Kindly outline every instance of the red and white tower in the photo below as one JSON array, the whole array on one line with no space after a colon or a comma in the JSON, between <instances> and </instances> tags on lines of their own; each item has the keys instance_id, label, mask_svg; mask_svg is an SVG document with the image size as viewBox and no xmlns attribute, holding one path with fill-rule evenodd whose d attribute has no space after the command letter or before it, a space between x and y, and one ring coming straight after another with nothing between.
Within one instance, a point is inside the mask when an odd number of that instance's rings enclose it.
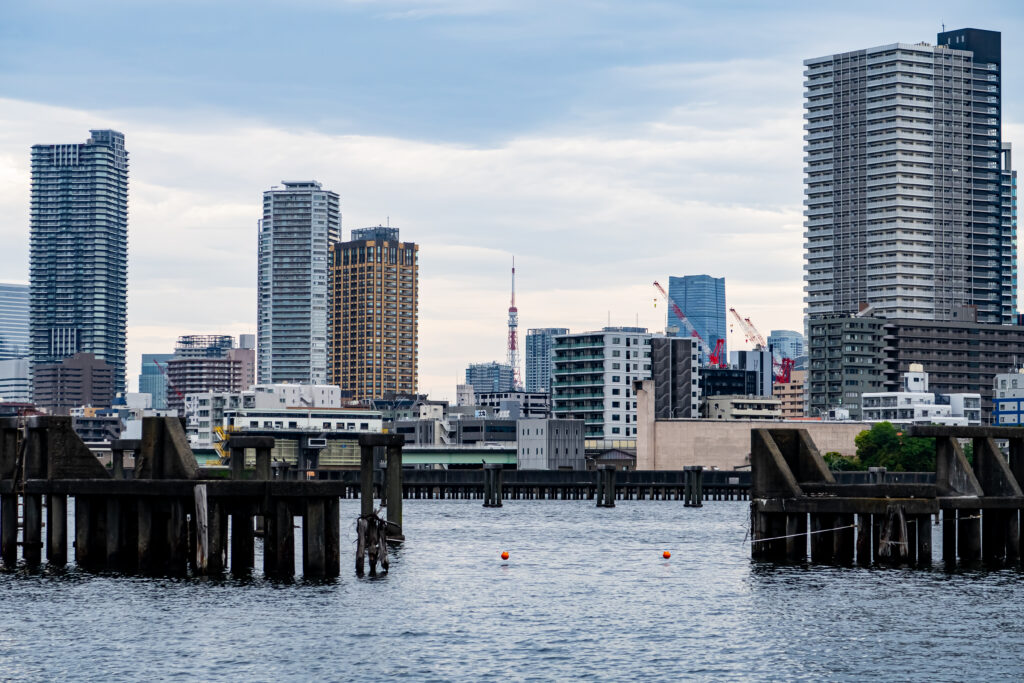
<instances>
[{"instance_id":1,"label":"red and white tower","mask_svg":"<svg viewBox=\"0 0 1024 683\"><path fill-rule=\"evenodd\" d=\"M507 364L513 369L513 382L517 390L522 387L519 358L518 333L518 313L515 301L515 275L514 258L513 256L512 267L512 277L511 302L508 311L508 333L507 356Z\"/></svg>"}]
</instances>

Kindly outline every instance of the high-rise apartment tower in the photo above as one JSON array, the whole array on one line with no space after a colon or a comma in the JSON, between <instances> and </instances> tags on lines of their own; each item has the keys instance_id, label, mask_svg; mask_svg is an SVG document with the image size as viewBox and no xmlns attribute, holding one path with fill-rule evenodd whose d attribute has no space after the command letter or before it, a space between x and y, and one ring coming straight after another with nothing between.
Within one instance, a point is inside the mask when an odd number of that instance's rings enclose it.
<instances>
[{"instance_id":1,"label":"high-rise apartment tower","mask_svg":"<svg viewBox=\"0 0 1024 683\"><path fill-rule=\"evenodd\" d=\"M58 363L79 353L89 353L112 368L114 391L125 391L125 343L126 339L128 158L122 133L110 130L90 130L90 138L82 144L44 144L32 146L30 274L30 345L33 365Z\"/></svg>"},{"instance_id":2,"label":"high-rise apartment tower","mask_svg":"<svg viewBox=\"0 0 1024 683\"><path fill-rule=\"evenodd\" d=\"M330 382L341 387L343 394L359 400L381 398L395 394L413 395L417 391L418 375L418 244L400 241L398 228L379 226L353 230L349 241L334 244L331 251L330 286L331 295L330 342Z\"/></svg>"},{"instance_id":3,"label":"high-rise apartment tower","mask_svg":"<svg viewBox=\"0 0 1024 683\"><path fill-rule=\"evenodd\" d=\"M259 224L259 245L257 375L260 383L303 383L326 384L328 375L328 349L329 249L340 237L339 196L314 181L283 181L283 188L273 188L264 193L262 219Z\"/></svg>"},{"instance_id":4,"label":"high-rise apartment tower","mask_svg":"<svg viewBox=\"0 0 1024 683\"><path fill-rule=\"evenodd\" d=\"M528 330L525 340L525 391L530 392L550 392L551 377L553 340L554 335L565 335L570 331L566 328L534 328Z\"/></svg>"},{"instance_id":5,"label":"high-rise apartment tower","mask_svg":"<svg viewBox=\"0 0 1024 683\"><path fill-rule=\"evenodd\" d=\"M972 319L975 306L979 323L1011 324L1016 307L1015 174L1009 166L1010 153L1001 136L1001 41L999 32L962 28L938 34L937 45L899 43L805 60L805 313L811 317L855 314L866 304L873 306L870 315L888 318L939 320Z\"/></svg>"}]
</instances>

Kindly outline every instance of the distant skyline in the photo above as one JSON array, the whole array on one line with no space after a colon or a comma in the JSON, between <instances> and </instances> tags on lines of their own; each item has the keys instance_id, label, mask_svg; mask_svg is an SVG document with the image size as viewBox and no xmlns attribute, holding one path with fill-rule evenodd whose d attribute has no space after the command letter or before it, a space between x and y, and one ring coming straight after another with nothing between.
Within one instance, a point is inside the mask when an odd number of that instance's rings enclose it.
<instances>
[{"instance_id":1,"label":"distant skyline","mask_svg":"<svg viewBox=\"0 0 1024 683\"><path fill-rule=\"evenodd\" d=\"M340 194L342 232L390 221L420 246L420 390L454 400L456 379L469 363L504 360L510 256L515 255L520 328L598 329L609 322L663 330L666 312L650 282L673 275L712 272L729 280L728 303L762 329L802 329L802 60L876 44L933 41L941 28L977 27L1004 33L1004 140L1024 146L1023 13L1016 3L867 3L835 9L816 3L734 3L726 11L717 3L550 3L479 0L126 3L10 3L0 26L0 271L0 280L28 282L30 145L79 141L86 129L122 130L130 150L128 376L138 375L141 354L168 352L182 333L255 333L257 223L263 190L284 178L315 179ZM731 348L743 347L742 337L730 336Z\"/></svg>"}]
</instances>

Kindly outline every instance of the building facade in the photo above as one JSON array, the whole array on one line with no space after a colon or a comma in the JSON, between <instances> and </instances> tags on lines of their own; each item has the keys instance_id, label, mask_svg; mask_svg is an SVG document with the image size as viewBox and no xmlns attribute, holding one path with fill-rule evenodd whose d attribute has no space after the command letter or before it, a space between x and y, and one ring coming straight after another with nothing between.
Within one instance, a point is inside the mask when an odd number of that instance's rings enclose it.
<instances>
[{"instance_id":1,"label":"building facade","mask_svg":"<svg viewBox=\"0 0 1024 683\"><path fill-rule=\"evenodd\" d=\"M798 332L790 330L772 330L767 339L768 344L773 351L776 357L783 358L797 359L807 355L806 344L804 335Z\"/></svg>"},{"instance_id":2,"label":"building facade","mask_svg":"<svg viewBox=\"0 0 1024 683\"><path fill-rule=\"evenodd\" d=\"M552 414L554 418L584 420L585 439L597 440L634 439L636 434L636 401L633 392L633 381L651 378L651 334L643 327L607 327L597 331L555 335L554 340L552 379Z\"/></svg>"},{"instance_id":3,"label":"building facade","mask_svg":"<svg viewBox=\"0 0 1024 683\"><path fill-rule=\"evenodd\" d=\"M997 375L1014 372L1018 368L1024 341L1024 327L963 322L836 317L809 321L811 362L807 392L810 418L825 415L830 408L848 408L851 419L861 420L860 394L898 391L902 374L908 372L911 364L923 364L928 370L930 388L940 394L981 394L981 422L990 423L993 411L994 383Z\"/></svg>"},{"instance_id":4,"label":"building facade","mask_svg":"<svg viewBox=\"0 0 1024 683\"><path fill-rule=\"evenodd\" d=\"M257 375L259 383L285 382L322 384L328 381L328 356L329 248L340 239L339 196L314 181L282 181L283 187L265 191L263 199L263 217L259 224Z\"/></svg>"},{"instance_id":5,"label":"building facade","mask_svg":"<svg viewBox=\"0 0 1024 683\"><path fill-rule=\"evenodd\" d=\"M510 365L495 362L471 364L467 367L465 376L466 384L472 387L474 397L484 394L511 392L515 391L514 371Z\"/></svg>"},{"instance_id":6,"label":"building facade","mask_svg":"<svg viewBox=\"0 0 1024 683\"><path fill-rule=\"evenodd\" d=\"M551 359L554 335L566 334L570 331L566 328L534 328L528 330L525 340L525 391L530 392L545 392L550 393L551 371Z\"/></svg>"},{"instance_id":7,"label":"building facade","mask_svg":"<svg viewBox=\"0 0 1024 683\"><path fill-rule=\"evenodd\" d=\"M996 374L994 381L993 408L991 423L995 425L1024 425L1024 399L1024 376L1024 370L1019 369L1014 372Z\"/></svg>"},{"instance_id":8,"label":"building facade","mask_svg":"<svg viewBox=\"0 0 1024 683\"><path fill-rule=\"evenodd\" d=\"M30 344L32 364L52 365L80 353L90 354L113 369L113 390L125 391L125 360L127 295L128 185L128 158L122 133L110 130L92 130L86 143L33 145L32 152L30 269Z\"/></svg>"},{"instance_id":9,"label":"building facade","mask_svg":"<svg viewBox=\"0 0 1024 683\"><path fill-rule=\"evenodd\" d=\"M89 353L80 353L56 363L35 364L34 369L34 400L37 406L57 415L69 415L72 409L83 406L102 407L109 407L114 399L116 371L111 365Z\"/></svg>"},{"instance_id":10,"label":"building facade","mask_svg":"<svg viewBox=\"0 0 1024 683\"><path fill-rule=\"evenodd\" d=\"M773 388L773 395L780 400L781 418L786 419L794 419L804 417L805 389L806 371L792 370L789 382L776 382Z\"/></svg>"},{"instance_id":11,"label":"building facade","mask_svg":"<svg viewBox=\"0 0 1024 683\"><path fill-rule=\"evenodd\" d=\"M654 406L656 419L695 418L699 416L700 400L700 369L697 346L693 338L675 337L655 337L650 339L650 362L655 402Z\"/></svg>"},{"instance_id":12,"label":"building facade","mask_svg":"<svg viewBox=\"0 0 1024 683\"><path fill-rule=\"evenodd\" d=\"M415 395L418 384L418 244L400 241L398 228L378 227L353 230L349 241L333 245L331 250L329 363L330 381L338 385L351 397L358 400L378 399L391 395Z\"/></svg>"},{"instance_id":13,"label":"building facade","mask_svg":"<svg viewBox=\"0 0 1024 683\"><path fill-rule=\"evenodd\" d=\"M979 393L954 394L939 394L929 391L929 376L921 364L912 363L903 375L902 384L898 391L865 393L861 399L863 418L866 422L888 422L899 425L932 425L964 426L981 424L981 397Z\"/></svg>"},{"instance_id":14,"label":"building facade","mask_svg":"<svg viewBox=\"0 0 1024 683\"><path fill-rule=\"evenodd\" d=\"M724 395L705 398L705 416L712 420L782 420L781 401L777 397L767 396L728 396Z\"/></svg>"},{"instance_id":15,"label":"building facade","mask_svg":"<svg viewBox=\"0 0 1024 683\"><path fill-rule=\"evenodd\" d=\"M856 314L867 303L873 316L899 319L962 320L966 307L976 307L976 321L988 324L1011 324L1016 308L1015 178L1001 138L1001 40L999 32L964 29L940 33L936 45L899 43L807 60L805 64L805 312L809 317Z\"/></svg>"},{"instance_id":16,"label":"building facade","mask_svg":"<svg viewBox=\"0 0 1024 683\"><path fill-rule=\"evenodd\" d=\"M745 350L730 352L730 365L736 369L755 372L757 382L754 394L761 396L772 396L774 381L773 353L767 349L758 348L754 350Z\"/></svg>"},{"instance_id":17,"label":"building facade","mask_svg":"<svg viewBox=\"0 0 1024 683\"><path fill-rule=\"evenodd\" d=\"M706 275L689 275L680 277L669 277L669 296L682 311L710 348L714 350L718 339L727 340L725 278L717 278ZM670 305L667 312L668 328L677 328L676 336L690 336ZM728 357L727 341L722 348L723 357Z\"/></svg>"},{"instance_id":18,"label":"building facade","mask_svg":"<svg viewBox=\"0 0 1024 683\"><path fill-rule=\"evenodd\" d=\"M508 391L506 392L488 392L475 395L475 403L480 406L505 411L514 419L537 418L544 418L550 415L550 394L542 392Z\"/></svg>"},{"instance_id":19,"label":"building facade","mask_svg":"<svg viewBox=\"0 0 1024 683\"><path fill-rule=\"evenodd\" d=\"M254 352L250 349L234 349L234 339L229 335L187 335L178 338L175 348L175 355L166 363L168 389L167 408L181 415L185 414L185 396L205 392L240 392L250 388L246 383L247 367L251 368L254 361Z\"/></svg>"},{"instance_id":20,"label":"building facade","mask_svg":"<svg viewBox=\"0 0 1024 683\"><path fill-rule=\"evenodd\" d=\"M584 426L581 420L547 419L522 419L517 421L517 469L544 470L586 470L586 461L584 439Z\"/></svg>"},{"instance_id":21,"label":"building facade","mask_svg":"<svg viewBox=\"0 0 1024 683\"><path fill-rule=\"evenodd\" d=\"M30 358L25 357L0 360L0 402L10 402L29 403L32 399L31 385L29 372Z\"/></svg>"},{"instance_id":22,"label":"building facade","mask_svg":"<svg viewBox=\"0 0 1024 683\"><path fill-rule=\"evenodd\" d=\"M0 361L18 358L26 358L30 356L29 343L29 285L13 283L0 283Z\"/></svg>"}]
</instances>

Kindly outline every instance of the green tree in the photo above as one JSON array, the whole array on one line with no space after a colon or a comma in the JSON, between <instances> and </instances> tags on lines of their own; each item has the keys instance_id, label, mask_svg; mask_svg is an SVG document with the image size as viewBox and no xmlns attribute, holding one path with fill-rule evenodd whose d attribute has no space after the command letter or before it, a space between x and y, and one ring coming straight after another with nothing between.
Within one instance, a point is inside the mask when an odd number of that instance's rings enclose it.
<instances>
[{"instance_id":1,"label":"green tree","mask_svg":"<svg viewBox=\"0 0 1024 683\"><path fill-rule=\"evenodd\" d=\"M851 471L864 470L865 468L858 458L854 457L846 457L838 452L832 451L824 454L823 458L831 471Z\"/></svg>"},{"instance_id":2,"label":"green tree","mask_svg":"<svg viewBox=\"0 0 1024 683\"><path fill-rule=\"evenodd\" d=\"M935 471L935 442L933 438L907 437L889 422L881 422L873 425L871 429L860 433L855 438L858 458L864 467L885 467L891 471Z\"/></svg>"}]
</instances>

